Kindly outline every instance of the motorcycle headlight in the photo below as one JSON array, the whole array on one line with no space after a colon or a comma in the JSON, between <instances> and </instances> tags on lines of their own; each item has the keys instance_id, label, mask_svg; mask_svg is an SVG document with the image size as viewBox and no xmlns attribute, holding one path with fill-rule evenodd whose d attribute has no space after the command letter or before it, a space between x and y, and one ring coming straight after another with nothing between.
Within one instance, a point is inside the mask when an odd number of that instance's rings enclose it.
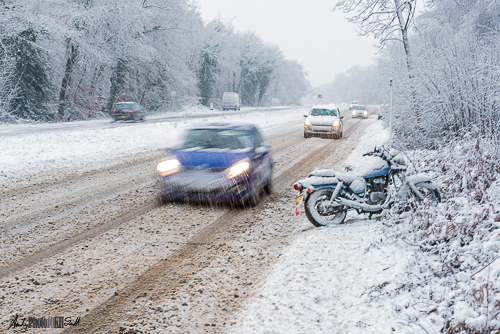
<instances>
[{"instance_id":1,"label":"motorcycle headlight","mask_svg":"<svg viewBox=\"0 0 500 334\"><path fill-rule=\"evenodd\" d=\"M311 124L309 119L306 119L304 123L306 126L310 126L310 124Z\"/></svg>"},{"instance_id":2,"label":"motorcycle headlight","mask_svg":"<svg viewBox=\"0 0 500 334\"><path fill-rule=\"evenodd\" d=\"M157 165L157 169L158 173L162 176L166 176L177 172L180 170L181 163L176 159L169 159L171 160L164 161L160 163Z\"/></svg>"},{"instance_id":3,"label":"motorcycle headlight","mask_svg":"<svg viewBox=\"0 0 500 334\"><path fill-rule=\"evenodd\" d=\"M250 167L250 162L247 158L236 163L227 170L228 179L229 178L233 178L244 173L248 171Z\"/></svg>"},{"instance_id":4,"label":"motorcycle headlight","mask_svg":"<svg viewBox=\"0 0 500 334\"><path fill-rule=\"evenodd\" d=\"M332 126L334 127L338 127L340 124L340 122L338 121L334 121L336 122L333 122Z\"/></svg>"}]
</instances>

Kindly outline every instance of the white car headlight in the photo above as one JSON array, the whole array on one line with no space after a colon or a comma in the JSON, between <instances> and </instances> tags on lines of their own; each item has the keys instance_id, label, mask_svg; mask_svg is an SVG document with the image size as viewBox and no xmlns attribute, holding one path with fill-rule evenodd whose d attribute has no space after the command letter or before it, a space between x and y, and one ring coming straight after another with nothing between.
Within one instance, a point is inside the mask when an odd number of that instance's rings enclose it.
<instances>
[{"instance_id":1,"label":"white car headlight","mask_svg":"<svg viewBox=\"0 0 500 334\"><path fill-rule=\"evenodd\" d=\"M367 111L365 111L364 114L367 115Z\"/></svg>"},{"instance_id":2,"label":"white car headlight","mask_svg":"<svg viewBox=\"0 0 500 334\"><path fill-rule=\"evenodd\" d=\"M335 127L336 127L340 126L340 122L338 121L334 121L336 122L333 122L332 126Z\"/></svg>"},{"instance_id":3,"label":"white car headlight","mask_svg":"<svg viewBox=\"0 0 500 334\"><path fill-rule=\"evenodd\" d=\"M250 167L250 162L247 158L236 163L227 170L227 174L229 178L233 178L244 173L248 171Z\"/></svg>"},{"instance_id":4,"label":"white car headlight","mask_svg":"<svg viewBox=\"0 0 500 334\"><path fill-rule=\"evenodd\" d=\"M304 123L306 126L310 126L310 124L311 124L309 119L306 119Z\"/></svg>"},{"instance_id":5,"label":"white car headlight","mask_svg":"<svg viewBox=\"0 0 500 334\"><path fill-rule=\"evenodd\" d=\"M171 160L164 161L160 163L157 165L157 169L158 173L162 176L166 176L177 172L180 170L181 163L176 159L169 159Z\"/></svg>"}]
</instances>

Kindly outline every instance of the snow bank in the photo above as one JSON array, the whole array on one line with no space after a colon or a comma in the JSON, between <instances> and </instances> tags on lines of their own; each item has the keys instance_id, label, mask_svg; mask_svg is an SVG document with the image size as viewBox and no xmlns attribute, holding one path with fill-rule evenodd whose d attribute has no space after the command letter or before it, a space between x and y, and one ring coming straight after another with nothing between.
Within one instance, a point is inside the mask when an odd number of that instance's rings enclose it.
<instances>
[{"instance_id":1,"label":"snow bank","mask_svg":"<svg viewBox=\"0 0 500 334\"><path fill-rule=\"evenodd\" d=\"M388 129L384 127L383 122L375 122L367 128L364 135L360 138L359 143L345 162L343 166L349 166L353 172L361 175L366 170L366 166L373 166L381 163L380 158L367 156L363 157L363 154L373 150L375 146L379 146L388 143L390 136ZM368 119L373 121L377 119L377 115L373 115Z\"/></svg>"},{"instance_id":2,"label":"snow bank","mask_svg":"<svg viewBox=\"0 0 500 334\"><path fill-rule=\"evenodd\" d=\"M183 121L175 121L156 123L127 123L127 126L119 126L108 128L102 126L109 126L109 121L100 120L68 123L16 125L8 124L0 126L0 133L20 131L19 135L3 136L0 142L0 177L9 177L38 172L53 168L76 166L86 163L115 158L125 155L161 149L172 145L179 138L181 131L194 122L202 121L203 115L198 119L187 119ZM263 112L234 115L224 114L210 119L249 122L256 124L264 129L283 123L283 119L292 122L301 122L306 108L297 108L295 109L279 109ZM32 130L31 134L26 132Z\"/></svg>"},{"instance_id":3,"label":"snow bank","mask_svg":"<svg viewBox=\"0 0 500 334\"><path fill-rule=\"evenodd\" d=\"M250 305L245 315L238 323L232 333L389 333L395 325L392 316L392 306L390 300L370 302L370 297L378 295L376 286L383 286L398 273L403 272L402 263L406 262L405 253L400 251L397 246L385 243L380 223L363 219L350 219L347 224L334 227L309 230L301 235L288 249ZM301 220L300 224L311 225L308 221Z\"/></svg>"}]
</instances>

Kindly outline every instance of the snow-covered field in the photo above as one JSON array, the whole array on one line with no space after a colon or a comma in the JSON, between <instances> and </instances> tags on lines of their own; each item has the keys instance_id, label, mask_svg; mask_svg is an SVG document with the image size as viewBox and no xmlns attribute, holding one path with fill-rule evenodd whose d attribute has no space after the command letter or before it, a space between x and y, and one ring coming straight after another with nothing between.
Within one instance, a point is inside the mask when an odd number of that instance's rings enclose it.
<instances>
[{"instance_id":1,"label":"snow-covered field","mask_svg":"<svg viewBox=\"0 0 500 334\"><path fill-rule=\"evenodd\" d=\"M0 143L0 177L17 176L41 171L53 168L72 166L115 158L127 154L131 154L161 149L171 146L180 136L182 130L191 124L205 119L201 115L200 118L189 118L170 122L150 123L129 123L111 128L100 128L101 125L109 125L109 120L101 120L69 123L67 131L45 131L38 133L38 129L60 128L60 123L51 124L21 125L15 125L5 124L0 126L0 131L23 131L22 135L11 135L3 137ZM214 121L235 121L250 122L265 128L271 127L278 123L282 124L283 118L295 123L300 120L307 108L298 108L282 109L276 108L267 112L252 112L236 115L221 112L219 117L209 118ZM79 130L77 126L96 124L95 128ZM25 134L25 130L33 130L32 134ZM200 111L195 113L203 115Z\"/></svg>"}]
</instances>

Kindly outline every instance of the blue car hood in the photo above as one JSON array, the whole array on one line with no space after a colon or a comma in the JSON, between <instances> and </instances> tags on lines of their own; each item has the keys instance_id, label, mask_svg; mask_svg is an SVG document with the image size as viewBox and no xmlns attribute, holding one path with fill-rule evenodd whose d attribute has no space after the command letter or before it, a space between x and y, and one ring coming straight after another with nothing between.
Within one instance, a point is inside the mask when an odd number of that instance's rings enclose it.
<instances>
[{"instance_id":1,"label":"blue car hood","mask_svg":"<svg viewBox=\"0 0 500 334\"><path fill-rule=\"evenodd\" d=\"M207 150L176 150L169 152L176 157L184 168L194 168L196 167L204 169L226 169L242 159L250 157L252 152L251 149L243 152Z\"/></svg>"}]
</instances>

